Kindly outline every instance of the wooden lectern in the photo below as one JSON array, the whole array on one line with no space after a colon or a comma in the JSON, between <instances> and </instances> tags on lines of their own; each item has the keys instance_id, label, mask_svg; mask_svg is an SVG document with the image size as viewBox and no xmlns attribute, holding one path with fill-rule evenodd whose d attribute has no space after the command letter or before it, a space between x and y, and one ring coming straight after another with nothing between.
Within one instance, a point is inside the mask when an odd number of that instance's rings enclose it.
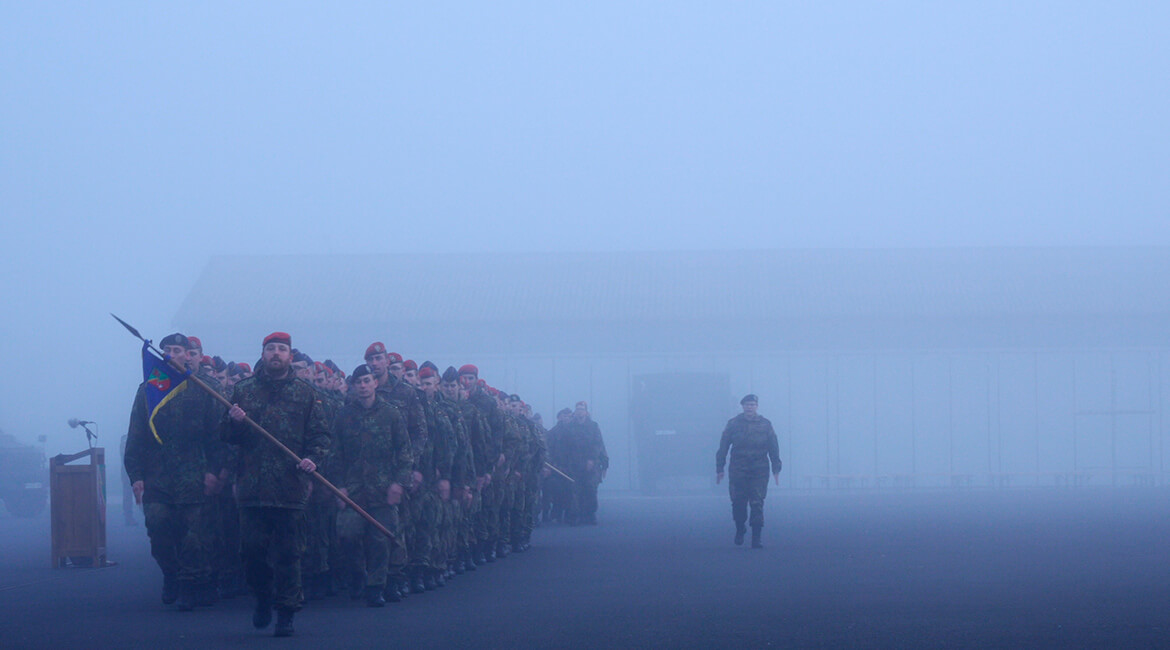
<instances>
[{"instance_id":1,"label":"wooden lectern","mask_svg":"<svg viewBox=\"0 0 1170 650\"><path fill-rule=\"evenodd\" d=\"M50 461L52 564L53 568L62 568L68 560L75 566L103 567L107 565L106 519L106 492L104 448L96 447L75 454L54 456ZM67 464L88 456L90 464L71 465Z\"/></svg>"}]
</instances>

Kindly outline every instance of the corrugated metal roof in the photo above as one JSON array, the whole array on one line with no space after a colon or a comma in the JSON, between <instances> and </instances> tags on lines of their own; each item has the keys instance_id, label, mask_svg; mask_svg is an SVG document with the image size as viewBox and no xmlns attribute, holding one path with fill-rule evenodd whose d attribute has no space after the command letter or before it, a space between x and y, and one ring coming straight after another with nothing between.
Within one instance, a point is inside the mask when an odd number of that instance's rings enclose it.
<instances>
[{"instance_id":1,"label":"corrugated metal roof","mask_svg":"<svg viewBox=\"0 0 1170 650\"><path fill-rule=\"evenodd\" d=\"M214 256L176 315L176 322L236 322L308 321L327 323L468 322L671 322L734 323L829 317L950 317L968 315L1133 315L1170 313L1170 248L1006 248L559 253L505 253L422 255L290 255Z\"/></svg>"}]
</instances>

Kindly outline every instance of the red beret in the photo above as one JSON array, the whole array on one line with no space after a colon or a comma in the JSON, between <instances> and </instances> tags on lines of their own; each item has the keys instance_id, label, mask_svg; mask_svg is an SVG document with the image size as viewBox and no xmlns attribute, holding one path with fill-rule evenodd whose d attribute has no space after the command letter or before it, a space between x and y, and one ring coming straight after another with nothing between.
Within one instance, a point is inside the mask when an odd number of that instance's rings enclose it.
<instances>
[{"instance_id":1,"label":"red beret","mask_svg":"<svg viewBox=\"0 0 1170 650\"><path fill-rule=\"evenodd\" d=\"M249 364L245 362L238 362L236 365L241 368L246 372L251 373L252 370Z\"/></svg>"},{"instance_id":2,"label":"red beret","mask_svg":"<svg viewBox=\"0 0 1170 650\"><path fill-rule=\"evenodd\" d=\"M420 379L437 376L437 374L432 368L428 367L423 367L419 372Z\"/></svg>"},{"instance_id":3,"label":"red beret","mask_svg":"<svg viewBox=\"0 0 1170 650\"><path fill-rule=\"evenodd\" d=\"M264 338L263 343L264 347L270 343L282 343L291 347L291 335L284 332L273 332Z\"/></svg>"},{"instance_id":4,"label":"red beret","mask_svg":"<svg viewBox=\"0 0 1170 650\"><path fill-rule=\"evenodd\" d=\"M323 363L315 361L314 364L315 371L319 373L327 371L327 369Z\"/></svg>"},{"instance_id":5,"label":"red beret","mask_svg":"<svg viewBox=\"0 0 1170 650\"><path fill-rule=\"evenodd\" d=\"M413 360L407 360L403 363L406 370L417 370L418 368L417 363Z\"/></svg>"},{"instance_id":6,"label":"red beret","mask_svg":"<svg viewBox=\"0 0 1170 650\"><path fill-rule=\"evenodd\" d=\"M481 388L485 388L487 387L486 380L480 379L478 379L476 383L477 386Z\"/></svg>"},{"instance_id":7,"label":"red beret","mask_svg":"<svg viewBox=\"0 0 1170 650\"><path fill-rule=\"evenodd\" d=\"M498 396L499 394L499 390L493 387L488 386L484 388L490 395L494 396Z\"/></svg>"},{"instance_id":8,"label":"red beret","mask_svg":"<svg viewBox=\"0 0 1170 650\"><path fill-rule=\"evenodd\" d=\"M391 352L387 354L389 364L402 363L404 358L397 353Z\"/></svg>"},{"instance_id":9,"label":"red beret","mask_svg":"<svg viewBox=\"0 0 1170 650\"><path fill-rule=\"evenodd\" d=\"M478 368L474 365L470 364L462 365L458 371L460 375L467 374L478 376Z\"/></svg>"},{"instance_id":10,"label":"red beret","mask_svg":"<svg viewBox=\"0 0 1170 650\"><path fill-rule=\"evenodd\" d=\"M194 336L188 336L187 338L189 342L191 348L196 348L202 350L202 345L200 339Z\"/></svg>"},{"instance_id":11,"label":"red beret","mask_svg":"<svg viewBox=\"0 0 1170 650\"><path fill-rule=\"evenodd\" d=\"M384 344L381 342L374 342L368 346L365 352L364 358L368 360L368 359L377 354L385 354L386 350Z\"/></svg>"},{"instance_id":12,"label":"red beret","mask_svg":"<svg viewBox=\"0 0 1170 650\"><path fill-rule=\"evenodd\" d=\"M214 366L213 358L207 355L204 355L200 361L201 365L205 365Z\"/></svg>"}]
</instances>

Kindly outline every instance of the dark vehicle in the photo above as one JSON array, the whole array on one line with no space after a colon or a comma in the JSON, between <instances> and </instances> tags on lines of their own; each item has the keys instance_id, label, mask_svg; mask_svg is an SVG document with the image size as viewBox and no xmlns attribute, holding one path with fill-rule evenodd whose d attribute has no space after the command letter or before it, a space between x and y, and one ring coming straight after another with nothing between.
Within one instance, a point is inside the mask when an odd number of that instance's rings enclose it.
<instances>
[{"instance_id":1,"label":"dark vehicle","mask_svg":"<svg viewBox=\"0 0 1170 650\"><path fill-rule=\"evenodd\" d=\"M48 496L48 473L44 450L17 441L13 436L0 432L0 496L7 510L13 515L19 517L36 517L46 508Z\"/></svg>"},{"instance_id":2,"label":"dark vehicle","mask_svg":"<svg viewBox=\"0 0 1170 650\"><path fill-rule=\"evenodd\" d=\"M731 412L730 383L729 374L677 372L640 375L633 377L631 401L631 416L637 449L639 485L644 494L653 494L687 485L708 485L714 472L714 459L722 430Z\"/></svg>"}]
</instances>

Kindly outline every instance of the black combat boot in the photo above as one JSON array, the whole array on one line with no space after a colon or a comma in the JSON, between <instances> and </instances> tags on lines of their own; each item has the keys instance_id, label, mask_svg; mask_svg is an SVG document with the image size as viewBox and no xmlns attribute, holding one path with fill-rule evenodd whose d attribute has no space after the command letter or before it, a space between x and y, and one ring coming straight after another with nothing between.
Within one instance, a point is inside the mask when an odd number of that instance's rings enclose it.
<instances>
[{"instance_id":1,"label":"black combat boot","mask_svg":"<svg viewBox=\"0 0 1170 650\"><path fill-rule=\"evenodd\" d=\"M277 620L274 632L274 637L285 637L292 636L294 632L293 623L294 611L286 609L279 609L277 612Z\"/></svg>"},{"instance_id":2,"label":"black combat boot","mask_svg":"<svg viewBox=\"0 0 1170 650\"><path fill-rule=\"evenodd\" d=\"M397 603L402 601L402 596L395 578L390 577L382 591L383 597L385 602Z\"/></svg>"},{"instance_id":3,"label":"black combat boot","mask_svg":"<svg viewBox=\"0 0 1170 650\"><path fill-rule=\"evenodd\" d=\"M272 622L272 605L270 596L263 597L258 597L254 611L252 622L254 627L258 629L264 629Z\"/></svg>"},{"instance_id":4,"label":"black combat boot","mask_svg":"<svg viewBox=\"0 0 1170 650\"><path fill-rule=\"evenodd\" d=\"M484 547L483 552L484 558L486 563L492 563L496 561L495 545L491 542L484 542Z\"/></svg>"},{"instance_id":5,"label":"black combat boot","mask_svg":"<svg viewBox=\"0 0 1170 650\"><path fill-rule=\"evenodd\" d=\"M365 590L365 595L366 605L373 608L384 607L387 601L383 595L384 587L380 586L368 586Z\"/></svg>"},{"instance_id":6,"label":"black combat boot","mask_svg":"<svg viewBox=\"0 0 1170 650\"><path fill-rule=\"evenodd\" d=\"M751 547L754 549L762 549L763 547L761 540L761 536L762 526L752 526L752 540Z\"/></svg>"},{"instance_id":7,"label":"black combat boot","mask_svg":"<svg viewBox=\"0 0 1170 650\"><path fill-rule=\"evenodd\" d=\"M437 587L436 575L429 569L423 569L424 572L422 576L424 587L426 591L434 591Z\"/></svg>"},{"instance_id":8,"label":"black combat boot","mask_svg":"<svg viewBox=\"0 0 1170 650\"><path fill-rule=\"evenodd\" d=\"M197 584L187 581L180 581L179 586L179 591L177 603L177 607L179 611L192 611L196 605L196 596Z\"/></svg>"},{"instance_id":9,"label":"black combat boot","mask_svg":"<svg viewBox=\"0 0 1170 650\"><path fill-rule=\"evenodd\" d=\"M164 574L164 581L161 599L163 604L169 605L175 603L179 595L179 583L176 576L172 574Z\"/></svg>"},{"instance_id":10,"label":"black combat boot","mask_svg":"<svg viewBox=\"0 0 1170 650\"><path fill-rule=\"evenodd\" d=\"M496 559L501 559L506 558L510 551L510 545L502 541L497 544L495 551Z\"/></svg>"},{"instance_id":11,"label":"black combat boot","mask_svg":"<svg viewBox=\"0 0 1170 650\"><path fill-rule=\"evenodd\" d=\"M734 539L735 545L743 545L746 532L746 525L742 522L736 522L736 533Z\"/></svg>"},{"instance_id":12,"label":"black combat boot","mask_svg":"<svg viewBox=\"0 0 1170 650\"><path fill-rule=\"evenodd\" d=\"M410 592L413 594L421 594L428 590L427 589L424 580L418 571L415 571L410 578Z\"/></svg>"},{"instance_id":13,"label":"black combat boot","mask_svg":"<svg viewBox=\"0 0 1170 650\"><path fill-rule=\"evenodd\" d=\"M471 558L471 562L468 568L471 570L476 570L481 565L486 564L486 558L482 549L482 545L477 542L474 547L470 552Z\"/></svg>"},{"instance_id":14,"label":"black combat boot","mask_svg":"<svg viewBox=\"0 0 1170 650\"><path fill-rule=\"evenodd\" d=\"M434 580L436 587L442 587L446 585L447 579L447 570L437 570L434 576Z\"/></svg>"}]
</instances>

